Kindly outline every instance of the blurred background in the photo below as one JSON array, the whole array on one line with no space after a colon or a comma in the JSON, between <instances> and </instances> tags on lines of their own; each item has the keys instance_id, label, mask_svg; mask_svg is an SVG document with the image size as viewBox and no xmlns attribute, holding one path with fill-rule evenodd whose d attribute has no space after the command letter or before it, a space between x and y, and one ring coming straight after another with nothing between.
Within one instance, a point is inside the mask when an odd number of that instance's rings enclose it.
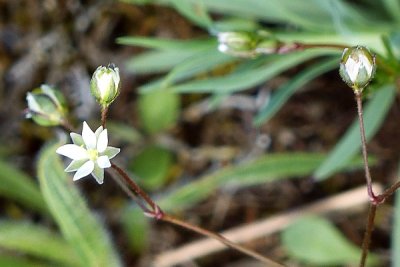
<instances>
[{"instance_id":1,"label":"blurred background","mask_svg":"<svg viewBox=\"0 0 400 267\"><path fill-rule=\"evenodd\" d=\"M72 259L79 251L60 222L60 217L47 207L50 200L39 172L45 145L63 135L63 129L42 127L25 118L26 93L46 83L60 90L67 99L70 120L80 134L83 119L95 130L100 124L100 108L90 94L89 83L93 72L98 66L113 63L119 67L122 82L121 93L110 108L108 124L110 144L123 150L115 160L167 211L194 224L217 232L247 225L311 205L365 185L360 153L358 128L350 126L356 122L356 107L352 91L341 80L337 72L342 50L328 48L302 51L285 54L258 54L247 58L218 52L217 33L237 31L255 34L262 38L273 36L273 44L298 42L320 44L365 45L384 59L391 71L379 69L375 80L365 94L366 114L373 180L386 188L396 181L400 131L398 125L399 113L397 93L399 67L397 63L400 15L399 1L310 1L306 5L292 1L235 0L197 1L162 0L156 1L0 0L0 185L0 266L112 266L107 263L88 265ZM321 213L298 222L286 216L284 225L270 234L260 234L245 245L283 264L290 266L349 266L357 263L368 211L368 201L345 208L323 208ZM108 175L101 187L92 179L86 178L72 184L70 176L66 184L77 189L91 216L109 235L110 250L116 266L164 266L157 256L199 239L198 235L165 223L159 223L145 217ZM371 243L372 263L376 266L400 266L400 258L393 252L400 249L400 221L394 224L395 217L400 215L400 203L391 198L379 207ZM229 249L188 260L176 254L177 266L263 266L256 261ZM43 245L50 240L58 240L55 252ZM366 191L362 193L356 198L365 199Z\"/></svg>"}]
</instances>

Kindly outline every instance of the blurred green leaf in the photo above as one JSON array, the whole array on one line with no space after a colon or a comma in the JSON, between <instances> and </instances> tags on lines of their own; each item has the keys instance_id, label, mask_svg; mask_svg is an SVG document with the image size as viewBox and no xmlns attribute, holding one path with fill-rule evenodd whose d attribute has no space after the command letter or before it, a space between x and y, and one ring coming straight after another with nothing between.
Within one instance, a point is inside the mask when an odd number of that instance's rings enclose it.
<instances>
[{"instance_id":1,"label":"blurred green leaf","mask_svg":"<svg viewBox=\"0 0 400 267\"><path fill-rule=\"evenodd\" d=\"M125 234L129 241L130 247L134 253L142 253L148 248L149 244L149 234L150 229L148 219L143 215L143 211L138 208L133 206L129 205L123 211L121 220Z\"/></svg>"},{"instance_id":2,"label":"blurred green leaf","mask_svg":"<svg viewBox=\"0 0 400 267\"><path fill-rule=\"evenodd\" d=\"M40 263L40 262L29 259L28 259L14 255L10 256L11 255L4 255L0 253L0 266L9 267L55 267L54 264L44 263Z\"/></svg>"},{"instance_id":3,"label":"blurred green leaf","mask_svg":"<svg viewBox=\"0 0 400 267\"><path fill-rule=\"evenodd\" d=\"M33 179L10 164L2 161L0 161L0 195L7 197L35 210L46 213L47 211L47 207L45 203L38 187L33 180Z\"/></svg>"},{"instance_id":4,"label":"blurred green leaf","mask_svg":"<svg viewBox=\"0 0 400 267\"><path fill-rule=\"evenodd\" d=\"M171 87L175 92L184 93L200 92L207 93L232 93L236 91L248 89L254 86L258 85L288 69L305 61L322 55L339 54L338 51L322 49L313 49L309 50L287 54L274 56L270 56L271 60L266 64L259 67L232 73L222 77L214 77L203 80L196 80L176 85Z\"/></svg>"},{"instance_id":5,"label":"blurred green leaf","mask_svg":"<svg viewBox=\"0 0 400 267\"><path fill-rule=\"evenodd\" d=\"M341 232L337 230L333 224L323 218L315 216L310 216L298 220L292 224L282 232L282 239L283 245L291 257L295 258L304 263L319 266L342 266L350 264L358 264L361 253L361 249L349 242ZM370 255L370 259L373 259L376 264L377 261L376 256Z\"/></svg>"},{"instance_id":6,"label":"blurred green leaf","mask_svg":"<svg viewBox=\"0 0 400 267\"><path fill-rule=\"evenodd\" d=\"M173 162L173 156L171 152L161 147L157 146L148 146L139 154L133 159L130 165L130 169L135 175L139 177L141 183L146 189L151 190L155 190L159 188L164 185L168 176L171 166Z\"/></svg>"},{"instance_id":7,"label":"blurred green leaf","mask_svg":"<svg viewBox=\"0 0 400 267\"><path fill-rule=\"evenodd\" d=\"M168 90L158 90L147 93L139 95L138 105L139 113L143 127L147 132L153 134L169 128L173 126L176 122L179 116L180 110L180 96L177 94Z\"/></svg>"},{"instance_id":8,"label":"blurred green leaf","mask_svg":"<svg viewBox=\"0 0 400 267\"><path fill-rule=\"evenodd\" d=\"M270 119L286 102L296 91L309 82L322 74L331 70L338 67L338 58L331 58L322 62L319 62L306 69L294 77L288 82L279 87L276 92L266 104L262 107L257 115L254 120L254 124L258 126Z\"/></svg>"},{"instance_id":9,"label":"blurred green leaf","mask_svg":"<svg viewBox=\"0 0 400 267\"><path fill-rule=\"evenodd\" d=\"M123 37L117 38L117 43L125 45L137 46L159 50L171 50L180 52L187 51L198 51L212 46L216 46L216 40L213 38L198 39L190 40L184 40L164 39L160 38L138 37L133 37L129 36L127 37Z\"/></svg>"},{"instance_id":10,"label":"blurred green leaf","mask_svg":"<svg viewBox=\"0 0 400 267\"><path fill-rule=\"evenodd\" d=\"M198 51L193 51L181 50L183 51L175 50L164 50L162 51L154 51L146 52L134 57L127 62L127 68L132 72L138 74L147 74L160 73L168 71L175 66L185 60L195 55Z\"/></svg>"},{"instance_id":11,"label":"blurred green leaf","mask_svg":"<svg viewBox=\"0 0 400 267\"><path fill-rule=\"evenodd\" d=\"M79 262L76 257L75 251L70 246L62 237L55 233L51 232L46 228L28 222L6 221L2 220L0 223L0 247L6 249L12 250L54 262L62 265L77 266ZM7 265L0 265L1 266L9 266Z\"/></svg>"},{"instance_id":12,"label":"blurred green leaf","mask_svg":"<svg viewBox=\"0 0 400 267\"><path fill-rule=\"evenodd\" d=\"M121 266L120 261L111 243L108 235L105 231L100 220L91 213L84 200L73 183L71 178L65 173L60 158L55 152L60 143L51 143L44 148L40 154L38 165L38 175L42 192L52 214L59 226L63 235L74 249L80 260L81 266L88 267L108 267Z\"/></svg>"},{"instance_id":13,"label":"blurred green leaf","mask_svg":"<svg viewBox=\"0 0 400 267\"><path fill-rule=\"evenodd\" d=\"M213 25L213 23L209 15L208 14L203 1L199 0L195 2L176 0L171 0L171 3L174 8L184 16L192 22L198 26L210 29Z\"/></svg>"},{"instance_id":14,"label":"blurred green leaf","mask_svg":"<svg viewBox=\"0 0 400 267\"><path fill-rule=\"evenodd\" d=\"M166 89L176 82L179 82L185 79L191 78L196 75L200 75L212 70L217 67L223 64L227 64L237 60L227 55L221 53L213 47L202 51L198 52L189 57L182 60L173 66L171 66L171 71L164 77L158 80L150 82L138 88L141 92L145 93L156 90Z\"/></svg>"},{"instance_id":15,"label":"blurred green leaf","mask_svg":"<svg viewBox=\"0 0 400 267\"><path fill-rule=\"evenodd\" d=\"M172 192L168 195L164 197L158 202L163 209L171 211L175 211L187 208L204 199L214 192L219 188L226 187L241 187L267 183L286 178L300 178L312 174L315 169L325 160L325 155L312 153L284 153L282 154L268 154L250 162L246 162L235 166L226 167L211 174L198 179ZM362 161L360 158L349 163L347 167L362 167Z\"/></svg>"},{"instance_id":16,"label":"blurred green leaf","mask_svg":"<svg viewBox=\"0 0 400 267\"><path fill-rule=\"evenodd\" d=\"M124 123L121 123L110 120L107 120L107 127L109 134L113 136L113 139L118 139L125 142L129 143L134 144L141 140L142 138L141 134L133 127Z\"/></svg>"},{"instance_id":17,"label":"blurred green leaf","mask_svg":"<svg viewBox=\"0 0 400 267\"><path fill-rule=\"evenodd\" d=\"M359 127L358 119L355 120L344 136L343 136L330 153L328 157L315 172L315 178L318 180L323 180L327 178L343 166L356 155L360 152L361 145ZM371 139L384 121L385 117L395 98L395 89L394 85L388 85L381 87L365 107L364 112L365 131L367 140Z\"/></svg>"}]
</instances>

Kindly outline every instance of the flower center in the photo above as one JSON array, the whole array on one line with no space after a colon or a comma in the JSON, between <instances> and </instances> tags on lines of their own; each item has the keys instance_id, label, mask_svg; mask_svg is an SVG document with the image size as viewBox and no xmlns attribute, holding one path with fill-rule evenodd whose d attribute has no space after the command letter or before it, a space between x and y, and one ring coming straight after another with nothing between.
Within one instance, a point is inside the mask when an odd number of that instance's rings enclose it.
<instances>
[{"instance_id":1,"label":"flower center","mask_svg":"<svg viewBox=\"0 0 400 267\"><path fill-rule=\"evenodd\" d=\"M91 149L87 150L87 153L90 160L95 161L98 157L98 151L95 149Z\"/></svg>"}]
</instances>

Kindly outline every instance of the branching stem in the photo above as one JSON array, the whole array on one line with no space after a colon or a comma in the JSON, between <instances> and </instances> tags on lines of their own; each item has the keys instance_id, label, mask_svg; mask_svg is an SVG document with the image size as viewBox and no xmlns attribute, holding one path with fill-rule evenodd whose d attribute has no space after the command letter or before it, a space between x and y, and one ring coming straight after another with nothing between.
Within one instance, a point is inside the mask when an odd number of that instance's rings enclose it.
<instances>
[{"instance_id":1,"label":"branching stem","mask_svg":"<svg viewBox=\"0 0 400 267\"><path fill-rule=\"evenodd\" d=\"M123 180L125 182L122 184L118 181L117 181L120 186L126 191L127 189L125 185L127 185L132 192L133 190L133 194L126 192L135 202L139 204L139 207L143 210L145 215L156 219L162 221L177 225L192 231L208 237L213 238L219 241L229 247L236 250L241 252L262 262L267 266L276 267L282 267L283 265L275 262L256 252L246 248L227 239L221 235L197 226L191 224L171 216L162 211L156 203L151 199L149 195L140 188L140 186L133 181L124 170L119 167L115 164L111 162L111 168L113 168ZM151 210L150 210L141 203L139 199L142 199L150 206Z\"/></svg>"}]
</instances>

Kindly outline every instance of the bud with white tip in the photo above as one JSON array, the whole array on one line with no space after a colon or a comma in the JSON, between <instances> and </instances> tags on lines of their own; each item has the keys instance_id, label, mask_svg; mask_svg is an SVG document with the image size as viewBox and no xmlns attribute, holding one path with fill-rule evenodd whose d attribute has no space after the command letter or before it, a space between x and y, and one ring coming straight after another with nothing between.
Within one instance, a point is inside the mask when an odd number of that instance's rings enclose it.
<instances>
[{"instance_id":1,"label":"bud with white tip","mask_svg":"<svg viewBox=\"0 0 400 267\"><path fill-rule=\"evenodd\" d=\"M367 48L362 46L354 46L356 47L346 48L342 55L339 72L344 82L350 87L357 93L361 93L362 91L368 84L372 79L375 73L376 67L375 58Z\"/></svg>"},{"instance_id":2,"label":"bud with white tip","mask_svg":"<svg viewBox=\"0 0 400 267\"><path fill-rule=\"evenodd\" d=\"M41 85L41 87L35 89L31 92L28 92L26 98L28 106L26 113L26 118L30 118L38 124L42 126L55 126L63 124L65 120L67 114L66 101L61 92L47 85Z\"/></svg>"},{"instance_id":3,"label":"bud with white tip","mask_svg":"<svg viewBox=\"0 0 400 267\"><path fill-rule=\"evenodd\" d=\"M218 49L220 52L234 56L245 57L253 57L257 55L257 52L255 51L256 47L259 42L259 37L254 34L245 32L222 32L217 35L219 44Z\"/></svg>"},{"instance_id":4,"label":"bud with white tip","mask_svg":"<svg viewBox=\"0 0 400 267\"><path fill-rule=\"evenodd\" d=\"M115 99L118 96L120 87L120 81L119 68L113 64L109 64L107 67L101 66L97 68L92 77L90 84L91 91L92 95L96 98L96 101L104 107L109 106Z\"/></svg>"}]
</instances>

